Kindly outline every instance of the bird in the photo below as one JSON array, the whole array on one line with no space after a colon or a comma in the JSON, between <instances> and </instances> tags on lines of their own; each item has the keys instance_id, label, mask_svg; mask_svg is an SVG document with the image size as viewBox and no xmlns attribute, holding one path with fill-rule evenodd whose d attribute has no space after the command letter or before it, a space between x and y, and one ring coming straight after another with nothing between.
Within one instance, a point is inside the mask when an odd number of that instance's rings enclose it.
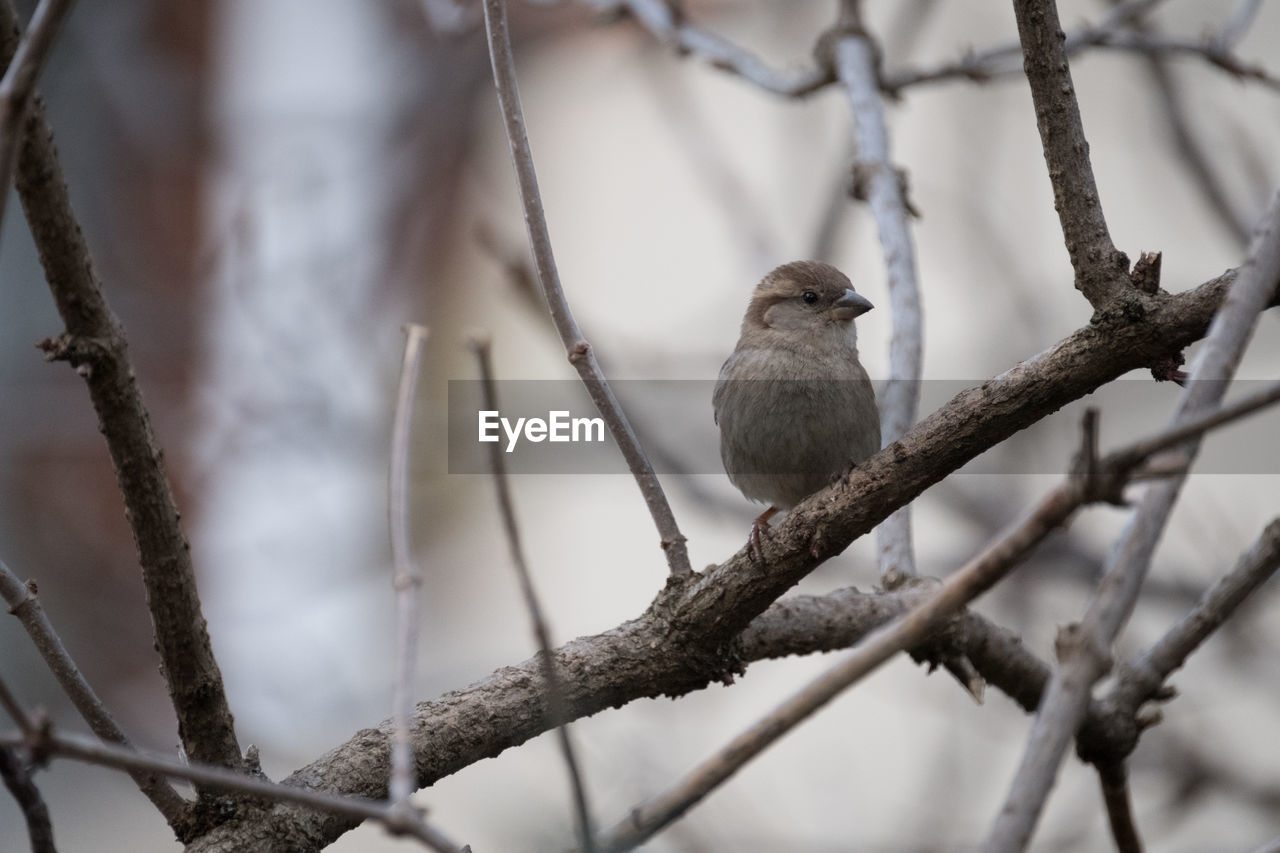
<instances>
[{"instance_id":1,"label":"bird","mask_svg":"<svg viewBox=\"0 0 1280 853\"><path fill-rule=\"evenodd\" d=\"M779 512L792 507L880 449L880 423L874 388L858 356L854 319L873 309L872 303L856 291L847 276L832 265L814 261L794 261L771 270L755 287L743 318L737 346L722 366L713 394L714 417L719 430L721 460L731 482L747 499L769 505L753 522L747 542L751 555L762 562L761 538L769 534L769 520Z\"/></svg>"}]
</instances>

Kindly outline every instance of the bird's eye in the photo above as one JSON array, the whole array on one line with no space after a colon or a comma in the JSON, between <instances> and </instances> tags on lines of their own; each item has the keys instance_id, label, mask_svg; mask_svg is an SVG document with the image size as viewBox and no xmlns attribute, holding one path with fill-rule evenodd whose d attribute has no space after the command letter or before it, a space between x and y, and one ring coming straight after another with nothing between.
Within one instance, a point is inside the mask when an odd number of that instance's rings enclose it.
<instances>
[{"instance_id":1,"label":"bird's eye","mask_svg":"<svg viewBox=\"0 0 1280 853\"><path fill-rule=\"evenodd\" d=\"M802 298L805 303L811 305L817 302L819 298L818 294L813 291L803 291Z\"/></svg>"}]
</instances>

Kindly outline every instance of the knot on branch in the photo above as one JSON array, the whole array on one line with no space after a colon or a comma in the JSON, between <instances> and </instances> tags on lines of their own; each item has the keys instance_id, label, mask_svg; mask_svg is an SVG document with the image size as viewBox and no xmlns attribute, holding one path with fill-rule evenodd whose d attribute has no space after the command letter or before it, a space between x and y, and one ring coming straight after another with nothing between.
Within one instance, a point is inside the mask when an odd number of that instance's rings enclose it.
<instances>
[{"instance_id":1,"label":"knot on branch","mask_svg":"<svg viewBox=\"0 0 1280 853\"><path fill-rule=\"evenodd\" d=\"M856 201L865 202L869 200L872 189L871 185L873 180L885 168L884 164L855 161L851 167L850 181L847 189L848 195ZM906 170L900 167L892 167L892 172L903 207L912 218L920 219L921 215L910 199L910 191L909 176Z\"/></svg>"},{"instance_id":2,"label":"knot on branch","mask_svg":"<svg viewBox=\"0 0 1280 853\"><path fill-rule=\"evenodd\" d=\"M43 352L46 361L65 361L74 366L79 374L87 376L87 371L96 365L104 363L110 356L110 347L107 341L97 338L76 336L66 332L54 338L47 338L37 343L36 347Z\"/></svg>"},{"instance_id":3,"label":"knot on branch","mask_svg":"<svg viewBox=\"0 0 1280 853\"><path fill-rule=\"evenodd\" d=\"M1081 425L1081 444L1071 465L1071 473L1081 491L1081 503L1105 502L1117 506L1127 505L1123 492L1133 467L1139 460L1120 460L1110 456L1105 462L1098 457L1098 430L1099 412L1095 407L1086 408Z\"/></svg>"},{"instance_id":4,"label":"knot on branch","mask_svg":"<svg viewBox=\"0 0 1280 853\"><path fill-rule=\"evenodd\" d=\"M731 684L746 670L739 634L717 636L713 630L694 627L699 624L699 616L689 612L707 605L701 594L712 591L699 588L703 574L670 574L664 587L655 598L639 622L649 624L643 631L649 636L644 642L653 650L662 649L662 653L671 659L680 661L691 685L704 686L708 680ZM685 689L677 688L671 695L680 695Z\"/></svg>"},{"instance_id":5,"label":"knot on branch","mask_svg":"<svg viewBox=\"0 0 1280 853\"><path fill-rule=\"evenodd\" d=\"M1133 752L1142 734L1162 720L1160 709L1151 703L1165 702L1175 697L1177 691L1171 686L1163 685L1149 691L1135 690L1127 667L1123 667L1118 688L1099 701L1094 702L1089 714L1077 733L1076 752L1082 761L1098 766L1111 762L1123 761Z\"/></svg>"},{"instance_id":6,"label":"knot on branch","mask_svg":"<svg viewBox=\"0 0 1280 853\"><path fill-rule=\"evenodd\" d=\"M816 64L832 79L838 79L836 56L836 46L845 39L859 39L864 41L871 50L878 87L883 90L883 53L877 41L873 39L863 25L855 4L843 4L844 8L835 24L820 34L815 42L812 55Z\"/></svg>"}]
</instances>

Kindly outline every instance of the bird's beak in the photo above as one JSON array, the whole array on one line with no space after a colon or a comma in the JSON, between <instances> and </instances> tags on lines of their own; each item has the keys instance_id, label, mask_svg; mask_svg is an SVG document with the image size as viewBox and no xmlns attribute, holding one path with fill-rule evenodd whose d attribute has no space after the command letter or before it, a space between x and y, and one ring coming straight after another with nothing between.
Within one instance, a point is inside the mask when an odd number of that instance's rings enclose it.
<instances>
[{"instance_id":1,"label":"bird's beak","mask_svg":"<svg viewBox=\"0 0 1280 853\"><path fill-rule=\"evenodd\" d=\"M837 321L850 321L870 310L874 307L871 302L853 290L847 288L844 293L832 306L830 313Z\"/></svg>"}]
</instances>

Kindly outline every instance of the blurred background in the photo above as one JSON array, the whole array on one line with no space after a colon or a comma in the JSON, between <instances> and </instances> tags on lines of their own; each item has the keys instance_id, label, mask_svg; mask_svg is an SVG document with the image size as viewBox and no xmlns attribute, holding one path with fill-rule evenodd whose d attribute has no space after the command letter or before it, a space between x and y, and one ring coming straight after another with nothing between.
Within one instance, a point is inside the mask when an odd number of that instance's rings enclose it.
<instances>
[{"instance_id":1,"label":"blurred background","mask_svg":"<svg viewBox=\"0 0 1280 853\"><path fill-rule=\"evenodd\" d=\"M75 203L111 303L121 317L192 541L207 616L243 745L258 745L266 774L278 779L389 714L393 645L385 496L392 399L405 321L432 328L417 408L413 504L415 545L426 573L419 697L462 687L534 651L487 476L448 473L448 382L477 375L462 336L476 327L491 331L502 379L572 379L560 345L528 283L522 218L474 8L424 0L121 0L75 8L40 83ZM873 378L885 377L891 320L874 223L846 194L851 151L848 103L834 86L803 100L781 99L662 46L635 23L570 2L512 7L522 94L560 273L573 308L611 378L711 380L732 347L751 286L776 263L813 256L839 264L879 308L859 322L861 351ZM994 689L980 708L945 673L931 676L905 659L896 660L785 739L645 849L657 851L950 851L979 839L1000 806L1030 720ZM172 753L177 743L120 495L83 385L64 364L46 364L33 344L62 330L16 203L10 203L0 246L0 556L20 576L38 579L43 605L81 667L137 744ZM889 109L894 159L909 173L925 319L925 413L965 383L977 383L1043 350L1090 319L1071 282L1025 80L1017 75L985 83L958 80L909 89ZM1280 180L1280 93L1185 55L1163 62L1097 49L1072 62L1102 200L1116 243L1130 254L1163 249L1163 287L1182 291L1241 263L1249 230ZM1134 754L1131 773L1138 825L1152 851L1247 850L1280 833L1280 634L1274 585L1267 587L1173 679L1182 693ZM557 640L603 631L639 614L664 582L666 566L635 484L623 474L517 476L512 483L532 569ZM635 704L573 724L597 821L610 825L830 664L821 656L756 664L735 686ZM1208 446L1245 448L1258 474L1211 464L1189 480L1120 651L1133 654L1158 637L1280 512L1279 416L1216 433ZM478 850L560 850L573 843L568 787L549 736L454 775L417 796L443 830ZM945 576L1052 484L1073 451L1080 408L1069 406L978 473L955 475L917 500L914 528L921 571ZM1123 512L1091 509L975 608L1016 631L1045 659L1058 625L1077 618ZM124 774L60 761L38 775L63 850L168 851L180 846ZM1009 4L868 0L865 8L889 70L931 66L1017 39ZM690 17L782 66L805 63L835 3L685 2ZM702 462L663 479L697 568L733 554L758 510ZM1034 843L1038 851L1110 849L1094 773L1069 759ZM0 668L25 702L49 708L57 725L84 730L14 619L0 620ZM1179 390L1134 373L1143 391L1101 398L1104 449L1167 423ZM654 454L681 460L689 430L711 427L710 399L695 425L639 395L631 411ZM1193 39L1219 31L1235 0L1168 0L1149 19L1163 31ZM861 540L801 584L808 593L877 582L874 547ZM1280 74L1280 7L1262 4L1237 53ZM1280 319L1263 316L1240 377L1276 378ZM0 795L0 850L26 850L25 827L11 799ZM361 827L332 850L409 849L374 827ZM1102 19L1108 3L1062 0L1065 29ZM1194 176L1186 145L1205 151L1209 179ZM1176 134L1179 110L1192 142Z\"/></svg>"}]
</instances>

